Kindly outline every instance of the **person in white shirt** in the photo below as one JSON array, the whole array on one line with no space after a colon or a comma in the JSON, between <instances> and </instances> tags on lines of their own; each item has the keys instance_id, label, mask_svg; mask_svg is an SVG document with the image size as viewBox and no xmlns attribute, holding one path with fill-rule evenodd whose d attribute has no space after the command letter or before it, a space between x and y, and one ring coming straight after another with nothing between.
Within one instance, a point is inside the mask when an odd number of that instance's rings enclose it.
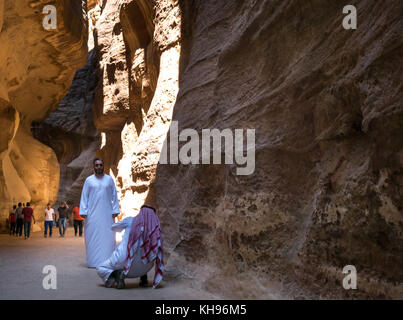
<instances>
[{"instance_id":1,"label":"person in white shirt","mask_svg":"<svg viewBox=\"0 0 403 320\"><path fill-rule=\"evenodd\" d=\"M46 239L47 235L47 231L49 227L49 237L52 237L52 232L54 217L55 213L53 208L50 207L50 202L49 204L48 202L47 207L45 210L45 221L44 236Z\"/></svg>"}]
</instances>

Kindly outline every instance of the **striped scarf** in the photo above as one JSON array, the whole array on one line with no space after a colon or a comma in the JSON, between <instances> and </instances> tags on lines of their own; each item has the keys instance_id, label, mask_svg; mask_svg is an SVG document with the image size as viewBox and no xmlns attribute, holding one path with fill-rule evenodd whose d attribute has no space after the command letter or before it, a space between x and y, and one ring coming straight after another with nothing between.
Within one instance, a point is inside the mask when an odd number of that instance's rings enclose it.
<instances>
[{"instance_id":1,"label":"striped scarf","mask_svg":"<svg viewBox=\"0 0 403 320\"><path fill-rule=\"evenodd\" d=\"M164 270L165 271L163 259L163 253L162 236L160 222L153 208L146 206L142 206L138 215L133 218L132 224L130 230L129 238L127 246L127 256L124 271L130 269L130 264L126 263L134 257L130 255L132 247L138 245L140 250L142 262L146 264L155 260L155 272L153 284L153 288L156 288L162 279Z\"/></svg>"}]
</instances>

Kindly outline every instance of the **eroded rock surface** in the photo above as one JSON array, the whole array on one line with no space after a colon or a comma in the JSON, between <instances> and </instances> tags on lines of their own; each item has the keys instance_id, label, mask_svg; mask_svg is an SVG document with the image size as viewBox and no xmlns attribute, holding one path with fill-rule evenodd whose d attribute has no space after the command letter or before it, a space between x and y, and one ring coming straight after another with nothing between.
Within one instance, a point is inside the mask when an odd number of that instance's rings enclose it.
<instances>
[{"instance_id":1,"label":"eroded rock surface","mask_svg":"<svg viewBox=\"0 0 403 320\"><path fill-rule=\"evenodd\" d=\"M60 167L60 176L59 191L57 197L57 201L67 201L70 206L79 205L81 194L81 190L86 177L92 174L92 161L96 152L100 146L100 135L94 126L93 117L93 97L96 84L96 79L95 72L97 64L95 50L89 53L86 65L78 70L73 80L68 93L61 101L57 110L53 112L42 122L34 127L33 131L35 138L49 146L55 151Z\"/></svg>"},{"instance_id":2,"label":"eroded rock surface","mask_svg":"<svg viewBox=\"0 0 403 320\"><path fill-rule=\"evenodd\" d=\"M63 0L51 1L5 0L0 3L0 118L1 124L0 145L0 209L2 222L8 217L8 212L14 203L31 201L34 207L38 205L43 206L48 202L56 200L59 180L59 168L57 159L53 150L33 138L30 129L32 121L41 121L52 111L56 109L60 100L67 92L77 68L85 63L87 52L87 36L86 1L77 0L67 1ZM42 23L44 16L42 9L47 4L55 5L57 13L57 30L45 30Z\"/></svg>"},{"instance_id":3,"label":"eroded rock surface","mask_svg":"<svg viewBox=\"0 0 403 320\"><path fill-rule=\"evenodd\" d=\"M134 215L143 203L157 206L163 230L168 270L172 275L195 278L194 285L229 298L402 298L403 271L402 160L403 109L402 104L402 1L389 1L387 6L376 0L361 1L357 6L358 29L346 31L342 26L344 1L257 1L167 0L155 1L109 0L91 1L94 54L96 58L93 121L101 136L101 145L96 154L104 158L107 171L116 181L123 215ZM178 121L179 131L190 127L201 134L202 129L255 129L256 166L252 175L237 175L237 165L209 165L157 164L172 120ZM343 268L354 264L358 273L358 290L346 290L342 288ZM94 149L67 148L81 167L88 161ZM12 138L17 115L4 107L4 119L10 123L9 130L1 133Z\"/></svg>"},{"instance_id":4,"label":"eroded rock surface","mask_svg":"<svg viewBox=\"0 0 403 320\"><path fill-rule=\"evenodd\" d=\"M162 165L157 168L156 183L157 203L171 257L182 269L203 279L206 288L236 297L268 298L273 297L402 297L403 264L402 163L403 109L402 102L402 2L392 1L385 5L377 1L361 1L358 5L358 30L345 30L342 26L344 1L204 1L180 2L183 26L179 91L172 118L179 122L179 129L192 128L201 133L202 128L252 128L256 130L256 171L250 176L236 176L235 165ZM358 273L358 290L344 290L342 285L344 265L354 265Z\"/></svg>"},{"instance_id":5,"label":"eroded rock surface","mask_svg":"<svg viewBox=\"0 0 403 320\"><path fill-rule=\"evenodd\" d=\"M135 215L145 201L150 205L155 205L154 186L155 174L160 152L168 129L178 88L180 45L180 20L178 3L174 1L122 1L114 0L106 3L95 26L95 48L99 59L98 82L95 94L94 117L95 124L103 139L101 150L96 154L104 158L107 171L115 178L117 186L123 215Z\"/></svg>"}]
</instances>

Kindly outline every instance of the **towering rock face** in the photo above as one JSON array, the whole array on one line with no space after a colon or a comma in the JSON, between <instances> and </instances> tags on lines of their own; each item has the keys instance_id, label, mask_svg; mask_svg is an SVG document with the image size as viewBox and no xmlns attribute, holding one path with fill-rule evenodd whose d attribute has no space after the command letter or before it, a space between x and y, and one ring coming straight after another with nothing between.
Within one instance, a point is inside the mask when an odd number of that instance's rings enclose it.
<instances>
[{"instance_id":1,"label":"towering rock face","mask_svg":"<svg viewBox=\"0 0 403 320\"><path fill-rule=\"evenodd\" d=\"M95 25L99 18L101 11L100 1L87 1L88 33L88 48L89 52L86 64L76 72L68 93L62 100L56 110L40 123L35 124L33 131L34 137L49 146L55 151L60 167L60 180L56 206L62 201L66 201L72 208L79 204L83 184L86 178L92 174L92 161L96 152L100 147L101 137L94 125L93 109L94 101L94 93L97 83L97 75L98 61L96 52L94 48L94 31Z\"/></svg>"},{"instance_id":2,"label":"towering rock face","mask_svg":"<svg viewBox=\"0 0 403 320\"><path fill-rule=\"evenodd\" d=\"M186 128L196 129L200 138L202 129L256 129L256 168L253 174L245 176L235 174L237 165L159 165L156 176L156 195L160 218L164 224L165 243L171 253L170 262L201 279L205 288L234 297L268 298L273 297L402 297L403 270L402 159L403 110L402 103L402 2L390 1L387 6L378 1L360 1L358 5L358 29L346 30L342 27L344 1L180 1L183 29L181 47L179 91L172 118L179 122L179 132ZM358 290L345 290L342 285L343 269L347 265L355 265L358 275Z\"/></svg>"},{"instance_id":3,"label":"towering rock face","mask_svg":"<svg viewBox=\"0 0 403 320\"><path fill-rule=\"evenodd\" d=\"M90 171L88 164L98 144L97 130L102 138L96 154L105 159L106 170L116 180L122 215L135 215L143 203L156 206L162 225L168 270L197 279L193 284L228 298L236 298L403 297L402 196L403 133L402 80L402 4L399 0L389 2L387 7L375 0L364 0L357 5L358 25L356 31L342 28L343 8L349 1L282 1L142 0L89 1L93 49L86 67L77 73L76 81L61 108L65 114L80 112L80 118L58 124L50 117L46 121L60 139L47 139L66 168L59 193L59 197L77 197L84 178ZM255 145L244 152L255 150L255 167L249 175L238 175L239 164L159 164L159 159L175 145L167 136L173 136L177 123L179 132L192 128L201 139L203 129L255 130ZM342 285L345 265L354 265L358 276L358 290L345 290ZM0 134L13 137L18 116L4 106L2 121L10 122L9 129ZM93 115L94 129L89 113L93 91ZM74 109L75 101L80 101L80 108ZM179 150L187 142L179 141Z\"/></svg>"},{"instance_id":4,"label":"towering rock face","mask_svg":"<svg viewBox=\"0 0 403 320\"><path fill-rule=\"evenodd\" d=\"M107 2L95 27L95 47L99 61L98 85L95 94L94 117L95 124L102 136L102 148L97 154L104 159L107 170L115 179L117 186L123 215L135 215L144 202L155 206L154 187L155 174L160 152L168 129L178 89L179 63L180 16L178 3L174 1L112 1Z\"/></svg>"},{"instance_id":5,"label":"towering rock face","mask_svg":"<svg viewBox=\"0 0 403 320\"><path fill-rule=\"evenodd\" d=\"M59 108L44 121L35 127L35 135L39 140L52 147L55 151L61 166L61 175L58 198L75 204L79 202L81 189L85 178L91 174L92 159L96 156L104 158L106 172L112 175L118 187L122 216L135 215L144 202L155 206L154 187L154 178L161 148L168 130L172 112L178 89L180 20L178 3L170 1L112 1L88 1L89 32L89 46L91 50L86 66L78 71L68 94L60 104ZM88 113L93 106L93 117ZM99 132L101 139L99 146Z\"/></svg>"},{"instance_id":6,"label":"towering rock face","mask_svg":"<svg viewBox=\"0 0 403 320\"><path fill-rule=\"evenodd\" d=\"M79 0L38 1L26 0L7 0L0 3L0 120L1 124L0 145L0 209L2 220L6 217L11 206L16 202L30 201L35 205L44 205L49 201L55 201L59 180L58 162L52 149L40 143L32 137L30 127L32 122L44 119L49 112L55 110L60 100L66 93L77 68L85 63L87 52L87 35L86 2ZM57 29L46 30L42 22L45 17L42 11L46 4L51 4L56 8L57 18Z\"/></svg>"},{"instance_id":7,"label":"towering rock face","mask_svg":"<svg viewBox=\"0 0 403 320\"><path fill-rule=\"evenodd\" d=\"M96 55L94 49L89 53L87 62L85 66L77 71L67 95L62 99L57 110L53 112L43 121L32 129L35 138L49 146L55 151L60 168L60 177L59 190L57 198L58 202L65 201L71 206L79 205L81 194L81 190L86 177L92 174L92 160L96 152L100 146L100 136L93 123L93 97L96 84L96 78L95 74L96 66Z\"/></svg>"}]
</instances>

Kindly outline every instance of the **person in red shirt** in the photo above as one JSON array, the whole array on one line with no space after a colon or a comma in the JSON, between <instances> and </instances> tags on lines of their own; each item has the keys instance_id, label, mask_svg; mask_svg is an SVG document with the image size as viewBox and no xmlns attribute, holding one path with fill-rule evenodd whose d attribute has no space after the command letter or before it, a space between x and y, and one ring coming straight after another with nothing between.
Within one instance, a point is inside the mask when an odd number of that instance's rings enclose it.
<instances>
[{"instance_id":1,"label":"person in red shirt","mask_svg":"<svg viewBox=\"0 0 403 320\"><path fill-rule=\"evenodd\" d=\"M30 236L30 231L32 219L33 219L34 223L36 223L34 215L33 210L30 206L30 204L28 201L26 205L22 212L24 219L24 231L25 239L29 238Z\"/></svg>"},{"instance_id":2,"label":"person in red shirt","mask_svg":"<svg viewBox=\"0 0 403 320\"><path fill-rule=\"evenodd\" d=\"M74 226L75 236L77 236L77 227L79 230L79 236L82 237L83 223L84 218L82 218L79 214L79 207L77 206L75 206L72 212L74 216Z\"/></svg>"},{"instance_id":3,"label":"person in red shirt","mask_svg":"<svg viewBox=\"0 0 403 320\"><path fill-rule=\"evenodd\" d=\"M10 236L11 234L15 235L16 231L16 213L15 213L17 206L15 205L14 204L12 212L11 210L9 215L10 229Z\"/></svg>"}]
</instances>

